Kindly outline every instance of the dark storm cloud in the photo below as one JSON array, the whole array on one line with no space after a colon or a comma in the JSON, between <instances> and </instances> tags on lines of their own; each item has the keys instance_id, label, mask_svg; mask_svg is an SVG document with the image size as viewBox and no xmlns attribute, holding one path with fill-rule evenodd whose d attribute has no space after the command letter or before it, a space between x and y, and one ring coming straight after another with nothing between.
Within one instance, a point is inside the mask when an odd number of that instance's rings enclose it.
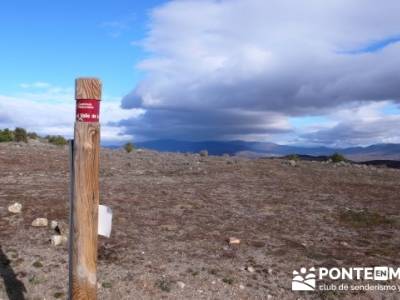
<instances>
[{"instance_id":1,"label":"dark storm cloud","mask_svg":"<svg viewBox=\"0 0 400 300\"><path fill-rule=\"evenodd\" d=\"M150 136L155 139L173 138L178 139L194 140L217 139L222 138L233 139L232 133L243 136L251 134L260 134L281 133L289 131L289 125L282 122L281 116L276 114L270 113L245 112L241 111L229 110L220 111L216 110L212 111L196 111L152 109L141 117L128 119L120 122L120 125L128 129L127 133L133 134L141 138L145 138Z\"/></svg>"},{"instance_id":2,"label":"dark storm cloud","mask_svg":"<svg viewBox=\"0 0 400 300\"><path fill-rule=\"evenodd\" d=\"M289 116L298 116L329 113L340 105L352 102L364 103L388 100L398 101L400 97L398 74L400 67L400 45L395 43L385 45L372 52L354 54L351 49L368 48L368 43L379 44L379 40L398 34L398 17L396 11L400 10L400 2L387 0L384 5L371 1L327 1L321 2L299 1L174 1L155 10L152 14L149 33L143 45L151 54L150 58L142 61L139 66L147 75L130 94L122 100L122 108L144 108L146 113L139 122L133 119L120 122L127 132L146 137L216 138L277 133L290 130L288 120Z\"/></svg>"}]
</instances>

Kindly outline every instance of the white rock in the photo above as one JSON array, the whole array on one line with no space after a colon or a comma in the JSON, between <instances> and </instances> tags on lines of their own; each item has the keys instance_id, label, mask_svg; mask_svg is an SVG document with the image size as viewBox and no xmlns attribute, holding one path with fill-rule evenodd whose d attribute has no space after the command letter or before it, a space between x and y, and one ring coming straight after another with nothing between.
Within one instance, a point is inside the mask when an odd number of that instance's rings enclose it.
<instances>
[{"instance_id":1,"label":"white rock","mask_svg":"<svg viewBox=\"0 0 400 300\"><path fill-rule=\"evenodd\" d=\"M254 267L250 266L248 266L247 269L248 272L252 273L256 272L255 271Z\"/></svg>"},{"instance_id":2,"label":"white rock","mask_svg":"<svg viewBox=\"0 0 400 300\"><path fill-rule=\"evenodd\" d=\"M58 225L58 222L54 220L52 220L50 224L51 229L55 230Z\"/></svg>"},{"instance_id":3,"label":"white rock","mask_svg":"<svg viewBox=\"0 0 400 300\"><path fill-rule=\"evenodd\" d=\"M267 297L268 300L272 299L273 298L272 295L268 294Z\"/></svg>"},{"instance_id":4,"label":"white rock","mask_svg":"<svg viewBox=\"0 0 400 300\"><path fill-rule=\"evenodd\" d=\"M51 238L51 244L55 246L57 246L63 244L67 242L67 238L66 236L58 235L52 235Z\"/></svg>"},{"instance_id":5,"label":"white rock","mask_svg":"<svg viewBox=\"0 0 400 300\"><path fill-rule=\"evenodd\" d=\"M181 281L178 281L177 284L182 290L185 286L185 283Z\"/></svg>"},{"instance_id":6,"label":"white rock","mask_svg":"<svg viewBox=\"0 0 400 300\"><path fill-rule=\"evenodd\" d=\"M240 284L239 287L242 291L245 287L243 284Z\"/></svg>"},{"instance_id":7,"label":"white rock","mask_svg":"<svg viewBox=\"0 0 400 300\"><path fill-rule=\"evenodd\" d=\"M8 211L12 213L21 213L22 208L22 204L21 204L17 202L15 202L15 203L9 206L8 207Z\"/></svg>"},{"instance_id":8,"label":"white rock","mask_svg":"<svg viewBox=\"0 0 400 300\"><path fill-rule=\"evenodd\" d=\"M44 227L48 226L48 219L46 218L37 218L32 222L32 226L37 227Z\"/></svg>"},{"instance_id":9,"label":"white rock","mask_svg":"<svg viewBox=\"0 0 400 300\"><path fill-rule=\"evenodd\" d=\"M290 166L295 167L297 165L296 161L292 160L288 160L290 161L288 162Z\"/></svg>"},{"instance_id":10,"label":"white rock","mask_svg":"<svg viewBox=\"0 0 400 300\"><path fill-rule=\"evenodd\" d=\"M229 240L229 244L231 245L236 244L236 245L240 244L241 241L239 241L241 240L235 237L230 237Z\"/></svg>"}]
</instances>

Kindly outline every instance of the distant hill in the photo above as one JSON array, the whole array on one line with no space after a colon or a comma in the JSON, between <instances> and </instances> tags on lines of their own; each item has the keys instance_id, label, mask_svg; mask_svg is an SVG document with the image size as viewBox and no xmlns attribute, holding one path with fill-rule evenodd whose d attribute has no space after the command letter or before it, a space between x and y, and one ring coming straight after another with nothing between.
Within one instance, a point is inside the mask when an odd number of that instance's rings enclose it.
<instances>
[{"instance_id":1,"label":"distant hill","mask_svg":"<svg viewBox=\"0 0 400 300\"><path fill-rule=\"evenodd\" d=\"M378 144L365 147L336 148L322 147L306 147L286 145L281 145L273 143L262 142L230 141L204 141L198 142L170 140L155 140L135 143L137 147L151 149L163 152L190 152L194 153L203 150L207 150L210 155L221 155L225 154L250 156L254 157L261 156L282 156L290 154L308 155L315 156L326 156L338 152L344 155L348 158L355 161L378 160L400 160L400 144Z\"/></svg>"}]
</instances>

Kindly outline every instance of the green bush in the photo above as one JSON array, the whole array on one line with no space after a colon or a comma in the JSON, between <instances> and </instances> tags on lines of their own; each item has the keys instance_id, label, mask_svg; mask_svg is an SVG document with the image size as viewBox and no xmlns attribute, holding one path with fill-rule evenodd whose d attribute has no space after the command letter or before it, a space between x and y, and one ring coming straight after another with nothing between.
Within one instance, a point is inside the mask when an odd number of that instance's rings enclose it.
<instances>
[{"instance_id":1,"label":"green bush","mask_svg":"<svg viewBox=\"0 0 400 300\"><path fill-rule=\"evenodd\" d=\"M331 159L333 163L338 163L344 161L346 161L346 158L342 155L338 153L334 153L330 158Z\"/></svg>"},{"instance_id":2,"label":"green bush","mask_svg":"<svg viewBox=\"0 0 400 300\"><path fill-rule=\"evenodd\" d=\"M61 145L66 145L68 142L64 137L59 135L54 135L56 136L48 136L46 137L49 143L56 145L63 146Z\"/></svg>"},{"instance_id":3,"label":"green bush","mask_svg":"<svg viewBox=\"0 0 400 300\"><path fill-rule=\"evenodd\" d=\"M123 147L127 153L129 153L133 151L134 149L134 145L132 143L128 142L129 143L126 143Z\"/></svg>"},{"instance_id":4,"label":"green bush","mask_svg":"<svg viewBox=\"0 0 400 300\"><path fill-rule=\"evenodd\" d=\"M7 128L3 130L0 130L0 142L9 142L14 140L14 135L12 131L11 131Z\"/></svg>"},{"instance_id":5,"label":"green bush","mask_svg":"<svg viewBox=\"0 0 400 300\"><path fill-rule=\"evenodd\" d=\"M27 139L27 133L25 129L23 128L17 127L14 131L14 141L19 142L25 142L25 144L28 140Z\"/></svg>"},{"instance_id":6,"label":"green bush","mask_svg":"<svg viewBox=\"0 0 400 300\"><path fill-rule=\"evenodd\" d=\"M299 156L296 154L290 154L286 156L286 159L290 160L297 161L299 160Z\"/></svg>"},{"instance_id":7,"label":"green bush","mask_svg":"<svg viewBox=\"0 0 400 300\"><path fill-rule=\"evenodd\" d=\"M208 155L208 150L201 150L199 153L199 155L203 157L207 157Z\"/></svg>"}]
</instances>

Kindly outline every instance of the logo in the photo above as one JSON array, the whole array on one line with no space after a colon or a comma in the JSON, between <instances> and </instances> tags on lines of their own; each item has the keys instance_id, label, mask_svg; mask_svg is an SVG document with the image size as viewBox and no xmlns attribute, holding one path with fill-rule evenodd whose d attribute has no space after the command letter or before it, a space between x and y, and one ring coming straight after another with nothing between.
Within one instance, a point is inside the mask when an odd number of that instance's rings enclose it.
<instances>
[{"instance_id":1,"label":"logo","mask_svg":"<svg viewBox=\"0 0 400 300\"><path fill-rule=\"evenodd\" d=\"M400 292L400 284L394 283L393 280L400 280L400 267L377 266L373 267L330 267L332 268L320 267L316 268L312 267L307 270L307 268L303 267L299 271L293 270L292 286L292 291L369 291L396 291ZM353 283L353 281L360 281L357 283ZM329 282L324 282L326 278ZM338 279L340 282L335 283Z\"/></svg>"},{"instance_id":2,"label":"logo","mask_svg":"<svg viewBox=\"0 0 400 300\"><path fill-rule=\"evenodd\" d=\"M375 267L373 273L374 271L374 280L385 281L387 281L389 278L389 268L387 267Z\"/></svg>"},{"instance_id":3,"label":"logo","mask_svg":"<svg viewBox=\"0 0 400 300\"><path fill-rule=\"evenodd\" d=\"M302 267L299 272L295 270L294 272L293 270L292 289L294 291L314 291L316 286L316 278L315 269L316 268L312 267L308 270L308 273L306 268Z\"/></svg>"}]
</instances>

